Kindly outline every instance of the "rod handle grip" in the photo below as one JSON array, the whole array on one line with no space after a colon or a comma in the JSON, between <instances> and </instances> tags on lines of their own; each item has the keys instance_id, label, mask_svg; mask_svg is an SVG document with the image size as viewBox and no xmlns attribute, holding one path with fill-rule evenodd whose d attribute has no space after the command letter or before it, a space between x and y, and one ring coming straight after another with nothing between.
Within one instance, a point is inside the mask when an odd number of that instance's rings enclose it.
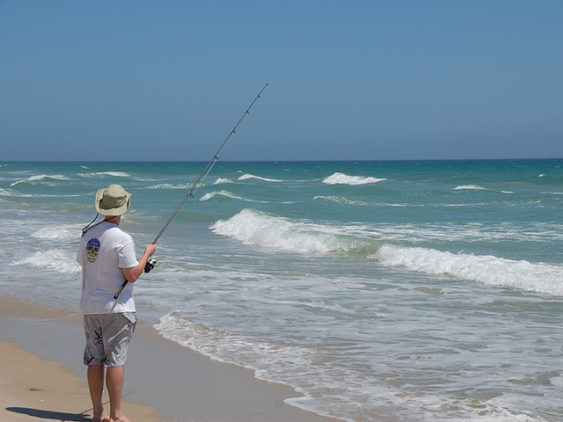
<instances>
[{"instance_id":1,"label":"rod handle grip","mask_svg":"<svg viewBox=\"0 0 563 422\"><path fill-rule=\"evenodd\" d=\"M123 290L126 286L128 282L129 281L125 280L124 281L122 285L118 291L116 293L113 298L114 298L116 301Z\"/></svg>"}]
</instances>

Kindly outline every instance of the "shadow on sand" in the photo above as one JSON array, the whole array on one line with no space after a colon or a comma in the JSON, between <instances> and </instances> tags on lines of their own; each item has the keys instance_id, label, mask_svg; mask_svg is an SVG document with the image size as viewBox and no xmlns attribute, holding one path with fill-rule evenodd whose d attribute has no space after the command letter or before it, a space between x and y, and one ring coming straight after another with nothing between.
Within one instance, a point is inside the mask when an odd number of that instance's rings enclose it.
<instances>
[{"instance_id":1,"label":"shadow on sand","mask_svg":"<svg viewBox=\"0 0 563 422\"><path fill-rule=\"evenodd\" d=\"M57 421L72 422L91 422L92 418L87 416L83 413L70 413L60 412L45 410L30 408L18 407L7 407L6 410L16 413L28 415L34 417L45 419L49 419Z\"/></svg>"}]
</instances>

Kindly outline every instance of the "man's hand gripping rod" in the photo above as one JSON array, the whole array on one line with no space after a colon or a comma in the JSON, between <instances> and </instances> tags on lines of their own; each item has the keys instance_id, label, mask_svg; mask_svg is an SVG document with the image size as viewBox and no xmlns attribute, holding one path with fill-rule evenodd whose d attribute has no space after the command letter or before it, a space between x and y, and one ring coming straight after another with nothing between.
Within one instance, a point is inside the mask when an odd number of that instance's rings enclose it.
<instances>
[{"instance_id":1,"label":"man's hand gripping rod","mask_svg":"<svg viewBox=\"0 0 563 422\"><path fill-rule=\"evenodd\" d=\"M235 134L238 127L255 103L261 96L262 93L269 84L267 82L256 96L236 124L224 140L203 171L192 185L190 189L163 226L152 242L152 244L156 244L170 223L174 218L187 199L194 196L195 193L200 184L211 170L215 163L218 159L218 155L232 135ZM146 263L144 271L146 273L150 272L156 265L156 260L151 258ZM117 299L129 281L125 280L120 288L113 297Z\"/></svg>"}]
</instances>

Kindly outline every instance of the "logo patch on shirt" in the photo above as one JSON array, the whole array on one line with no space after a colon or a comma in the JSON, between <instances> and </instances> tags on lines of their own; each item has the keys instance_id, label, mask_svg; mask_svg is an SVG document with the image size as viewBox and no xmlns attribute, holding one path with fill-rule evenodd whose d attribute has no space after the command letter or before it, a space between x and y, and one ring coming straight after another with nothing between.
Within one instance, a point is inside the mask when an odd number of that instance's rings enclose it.
<instances>
[{"instance_id":1,"label":"logo patch on shirt","mask_svg":"<svg viewBox=\"0 0 563 422\"><path fill-rule=\"evenodd\" d=\"M86 248L87 258L89 262L94 263L97 259L100 247L100 242L97 238L93 238L88 241Z\"/></svg>"}]
</instances>

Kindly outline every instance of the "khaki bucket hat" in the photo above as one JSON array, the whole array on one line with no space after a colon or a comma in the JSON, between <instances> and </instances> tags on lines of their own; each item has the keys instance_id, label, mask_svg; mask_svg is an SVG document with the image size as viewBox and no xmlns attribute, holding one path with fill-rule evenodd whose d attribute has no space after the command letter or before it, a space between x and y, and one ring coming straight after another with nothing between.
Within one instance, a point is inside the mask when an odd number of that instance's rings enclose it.
<instances>
[{"instance_id":1,"label":"khaki bucket hat","mask_svg":"<svg viewBox=\"0 0 563 422\"><path fill-rule=\"evenodd\" d=\"M119 216L124 214L128 210L130 202L131 194L126 191L120 184L112 184L105 188L99 189L96 194L96 209L98 213L107 216Z\"/></svg>"}]
</instances>

